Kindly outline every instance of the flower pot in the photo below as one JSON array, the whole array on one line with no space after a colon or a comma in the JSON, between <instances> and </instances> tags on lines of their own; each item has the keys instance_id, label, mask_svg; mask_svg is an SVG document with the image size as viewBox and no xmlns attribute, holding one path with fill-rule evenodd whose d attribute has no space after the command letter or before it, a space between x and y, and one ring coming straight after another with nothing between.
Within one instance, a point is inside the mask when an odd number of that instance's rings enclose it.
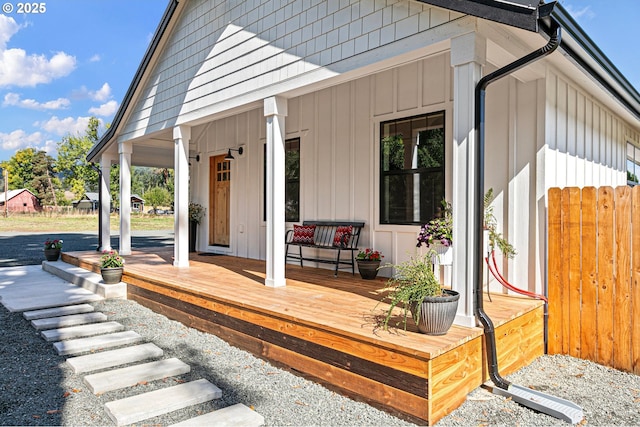
<instances>
[{"instance_id":1,"label":"flower pot","mask_svg":"<svg viewBox=\"0 0 640 427\"><path fill-rule=\"evenodd\" d=\"M451 290L443 290L445 295L437 297L426 297L422 303L420 312L417 324L419 331L428 335L445 335L453 323L457 310L459 296L458 292ZM413 315L415 313L416 304L411 309Z\"/></svg>"},{"instance_id":2,"label":"flower pot","mask_svg":"<svg viewBox=\"0 0 640 427\"><path fill-rule=\"evenodd\" d=\"M378 269L380 265L380 260L356 260L357 262L359 272L360 276L364 279L369 280L375 279L378 273Z\"/></svg>"},{"instance_id":3,"label":"flower pot","mask_svg":"<svg viewBox=\"0 0 640 427\"><path fill-rule=\"evenodd\" d=\"M56 261L59 259L60 255L61 249L44 249L44 254L47 261Z\"/></svg>"},{"instance_id":4,"label":"flower pot","mask_svg":"<svg viewBox=\"0 0 640 427\"><path fill-rule=\"evenodd\" d=\"M120 283L122 278L123 272L123 267L115 267L111 268L101 268L101 273L103 280L104 284L115 284Z\"/></svg>"},{"instance_id":5,"label":"flower pot","mask_svg":"<svg viewBox=\"0 0 640 427\"><path fill-rule=\"evenodd\" d=\"M447 246L440 244L434 244L429 247L429 249L433 249L437 254L432 259L432 263L440 265L453 265L453 246Z\"/></svg>"}]
</instances>

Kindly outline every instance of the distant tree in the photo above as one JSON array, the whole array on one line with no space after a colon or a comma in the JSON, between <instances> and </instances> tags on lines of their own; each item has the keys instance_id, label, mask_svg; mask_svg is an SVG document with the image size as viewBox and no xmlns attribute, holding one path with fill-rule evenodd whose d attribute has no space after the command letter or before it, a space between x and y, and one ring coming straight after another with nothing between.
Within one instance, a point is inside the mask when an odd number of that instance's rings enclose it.
<instances>
[{"instance_id":1,"label":"distant tree","mask_svg":"<svg viewBox=\"0 0 640 427\"><path fill-rule=\"evenodd\" d=\"M145 203L152 206L154 214L158 206L162 206L167 204L171 202L171 197L169 193L165 188L159 187L154 187L146 192L144 195Z\"/></svg>"},{"instance_id":2,"label":"distant tree","mask_svg":"<svg viewBox=\"0 0 640 427\"><path fill-rule=\"evenodd\" d=\"M98 186L98 172L90 166L86 159L88 153L98 140L98 132L99 122L97 118L91 116L84 136L76 136L66 135L58 145L58 150L57 167L63 180L65 187L69 189L75 194L77 198L82 197L88 190L97 190Z\"/></svg>"},{"instance_id":3,"label":"distant tree","mask_svg":"<svg viewBox=\"0 0 640 427\"><path fill-rule=\"evenodd\" d=\"M56 174L55 160L44 151L31 148L26 149L19 150L7 161L3 162L0 166L7 169L9 177L8 182L8 189L12 190L26 188L39 198L42 204L48 205L65 204L61 201L64 193L59 179Z\"/></svg>"}]
</instances>

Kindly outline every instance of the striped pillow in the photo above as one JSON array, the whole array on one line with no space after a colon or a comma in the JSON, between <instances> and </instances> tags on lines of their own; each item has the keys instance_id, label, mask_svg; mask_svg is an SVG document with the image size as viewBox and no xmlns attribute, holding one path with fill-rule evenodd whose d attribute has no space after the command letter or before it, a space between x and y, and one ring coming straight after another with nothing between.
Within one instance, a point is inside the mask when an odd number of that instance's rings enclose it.
<instances>
[{"instance_id":1,"label":"striped pillow","mask_svg":"<svg viewBox=\"0 0 640 427\"><path fill-rule=\"evenodd\" d=\"M292 241L292 243L297 243L313 245L314 243L314 237L316 226L312 225L302 226L294 224L294 231Z\"/></svg>"}]
</instances>

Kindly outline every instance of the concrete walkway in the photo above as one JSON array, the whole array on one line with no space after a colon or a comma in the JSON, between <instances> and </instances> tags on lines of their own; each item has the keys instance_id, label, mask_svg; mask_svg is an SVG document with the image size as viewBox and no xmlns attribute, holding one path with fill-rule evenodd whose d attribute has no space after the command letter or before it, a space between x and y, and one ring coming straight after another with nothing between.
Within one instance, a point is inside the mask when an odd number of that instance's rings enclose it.
<instances>
[{"instance_id":1,"label":"concrete walkway","mask_svg":"<svg viewBox=\"0 0 640 427\"><path fill-rule=\"evenodd\" d=\"M163 350L151 343L142 343L142 337L134 331L124 331L124 327L117 322L109 321L107 315L93 312L93 306L88 304L104 298L88 289L98 290L103 286L98 275L88 274L62 262L45 263L46 271L40 266L35 265L0 268L0 303L11 312L22 312L24 316L58 354L68 356L67 363L77 375L85 374L82 379L92 392L98 394L106 391L136 386L139 382L150 381L176 376L190 371L190 367L177 358L163 359ZM116 426L129 425L193 405L220 398L222 391L204 378L190 382L152 391L105 403L104 409ZM264 417L242 404L237 404L195 418L182 421L179 425L258 426L264 425ZM126 284L116 285L126 289ZM103 296L110 293L102 291Z\"/></svg>"}]
</instances>

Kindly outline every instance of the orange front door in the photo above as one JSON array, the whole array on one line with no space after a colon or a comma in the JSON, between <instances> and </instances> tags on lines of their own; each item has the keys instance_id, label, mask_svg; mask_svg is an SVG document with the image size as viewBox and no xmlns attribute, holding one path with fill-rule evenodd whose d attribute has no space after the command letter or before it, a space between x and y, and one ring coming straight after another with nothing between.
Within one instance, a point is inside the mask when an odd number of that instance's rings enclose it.
<instances>
[{"instance_id":1,"label":"orange front door","mask_svg":"<svg viewBox=\"0 0 640 427\"><path fill-rule=\"evenodd\" d=\"M230 202L231 162L224 159L224 155L210 157L210 169L209 220L209 244L213 246L223 246L228 247L230 240L229 236L230 210Z\"/></svg>"}]
</instances>

